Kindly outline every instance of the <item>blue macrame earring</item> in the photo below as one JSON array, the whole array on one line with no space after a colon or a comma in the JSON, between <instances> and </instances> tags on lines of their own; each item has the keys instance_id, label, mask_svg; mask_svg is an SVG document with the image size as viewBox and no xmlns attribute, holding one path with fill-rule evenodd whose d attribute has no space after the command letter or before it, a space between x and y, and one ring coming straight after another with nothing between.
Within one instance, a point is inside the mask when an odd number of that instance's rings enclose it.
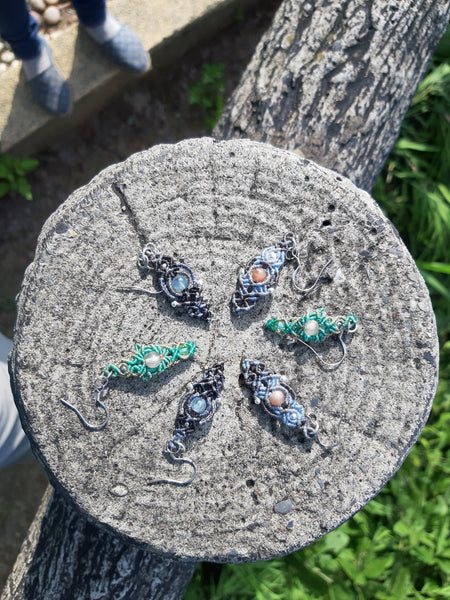
<instances>
[{"instance_id":1,"label":"blue macrame earring","mask_svg":"<svg viewBox=\"0 0 450 600\"><path fill-rule=\"evenodd\" d=\"M319 428L315 415L306 416L304 407L298 402L297 397L293 389L283 381L281 376L267 369L264 363L244 358L241 362L241 370L244 384L251 390L254 403L262 406L268 414L277 419L287 427L293 428L299 432L304 440L314 440L317 436Z\"/></svg>"},{"instance_id":2,"label":"blue macrame earring","mask_svg":"<svg viewBox=\"0 0 450 600\"><path fill-rule=\"evenodd\" d=\"M275 245L264 249L261 254L249 261L245 269L241 269L238 276L237 287L231 299L231 311L237 315L241 315L252 310L258 302L272 293L274 287L278 282L281 269L289 261L295 261L297 265L292 276L292 284L295 291L302 294L310 293L317 285L324 271L333 260L328 261L319 274L315 281L310 287L302 289L295 283L300 267L300 259L294 234L290 232L285 235L282 241Z\"/></svg>"}]
</instances>

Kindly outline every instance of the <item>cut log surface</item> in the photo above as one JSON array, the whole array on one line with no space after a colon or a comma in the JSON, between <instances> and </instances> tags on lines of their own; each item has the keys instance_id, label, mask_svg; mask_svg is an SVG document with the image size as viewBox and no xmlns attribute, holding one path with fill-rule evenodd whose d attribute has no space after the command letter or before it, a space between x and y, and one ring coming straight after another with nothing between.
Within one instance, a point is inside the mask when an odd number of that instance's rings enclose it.
<instances>
[{"instance_id":1,"label":"cut log surface","mask_svg":"<svg viewBox=\"0 0 450 600\"><path fill-rule=\"evenodd\" d=\"M427 419L437 383L438 349L435 323L427 289L399 235L369 195L338 174L284 150L250 141L217 141L208 138L154 147L100 173L90 184L74 192L44 225L34 261L27 271L19 299L15 343L10 365L16 402L34 450L56 488L88 516L125 539L175 558L231 562L267 559L288 553L309 543L338 526L367 503L399 468ZM308 296L302 297L289 285L294 266L286 264L272 298L241 318L230 315L230 299L236 287L237 269L290 231L298 238L301 255L300 285L308 285L330 258L326 280ZM184 478L192 474L187 465L171 465L161 451L173 430L179 399L205 368L224 360L226 377L220 408L210 426L194 435L184 453L198 464L198 476L190 486L148 485L149 480L163 477ZM93 406L94 381L105 365L130 354L135 343L172 345L188 340L198 343L198 355L146 383L132 379L111 382L106 402L112 412L108 426L100 432L86 431L74 413L60 403L62 397L76 406L90 422L101 422L104 414ZM164 296L120 291L132 285L155 290L152 277L142 280L136 266L136 253L150 240L164 253L183 259L203 282L213 315L210 327L175 311ZM261 360L273 371L284 374L307 411L319 416L321 444L337 445L327 451L317 443L307 445L252 402L239 380L241 357ZM360 329L349 338L348 356L339 369L324 370L310 351L301 346L288 347L284 340L262 329L269 316L291 318L321 307L330 315L356 314ZM318 352L331 363L340 357L337 340L331 338Z\"/></svg>"},{"instance_id":2,"label":"cut log surface","mask_svg":"<svg viewBox=\"0 0 450 600\"><path fill-rule=\"evenodd\" d=\"M298 153L347 176L360 187L370 190L399 132L401 123L437 43L444 32L450 16L450 3L446 0L326 0L285 0L276 14L272 27L261 40L239 84L228 102L213 135L223 138L246 138L269 143Z\"/></svg>"}]
</instances>

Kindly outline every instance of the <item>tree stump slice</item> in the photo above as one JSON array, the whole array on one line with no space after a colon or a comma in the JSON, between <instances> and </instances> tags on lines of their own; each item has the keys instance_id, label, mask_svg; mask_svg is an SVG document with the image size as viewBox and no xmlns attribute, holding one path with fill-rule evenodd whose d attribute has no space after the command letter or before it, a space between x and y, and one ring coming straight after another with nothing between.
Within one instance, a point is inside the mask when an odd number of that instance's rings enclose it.
<instances>
[{"instance_id":1,"label":"tree stump slice","mask_svg":"<svg viewBox=\"0 0 450 600\"><path fill-rule=\"evenodd\" d=\"M294 154L264 144L239 140L218 142L207 138L154 147L107 169L69 197L44 225L34 261L27 271L19 300L15 343L10 363L14 392L24 426L34 450L58 491L72 500L81 511L122 538L173 558L225 562L263 560L293 552L338 526L366 504L399 468L427 419L437 383L438 347L434 316L426 287L405 245L371 197L342 176ZM230 299L236 287L237 270L263 249L281 240L288 230L296 234L302 254L300 284L310 284L326 261L333 259L326 282L304 299L291 288L292 264L285 266L271 300L260 303L255 311L239 318L230 314ZM226 379L220 408L208 430L195 435L185 454L196 462L199 474L191 486L147 485L148 480L161 477L183 478L191 474L187 467L169 464L161 450L172 433L179 399L205 368L224 360ZM111 411L110 423L102 432L87 431L59 399L71 401L90 422L101 422L104 414L94 407L93 382L107 363L130 355L135 343L173 344L192 339L199 345L196 359L182 362L148 383L132 380L112 381L106 401ZM243 356L264 361L271 370L284 374L308 412L317 413L321 424L320 439L323 444L341 443L327 452L318 444L307 445L250 401L248 391L239 385L240 360ZM119 291L133 285L155 290L151 276L142 282L135 257L149 239L193 268L213 306L210 326L176 312L165 297ZM350 341L348 356L338 370L323 370L309 350L298 346L288 348L284 340L265 331L262 324L271 316L290 318L321 307L330 315L355 313L361 325ZM337 340L329 340L320 351L328 362L340 357Z\"/></svg>"}]
</instances>

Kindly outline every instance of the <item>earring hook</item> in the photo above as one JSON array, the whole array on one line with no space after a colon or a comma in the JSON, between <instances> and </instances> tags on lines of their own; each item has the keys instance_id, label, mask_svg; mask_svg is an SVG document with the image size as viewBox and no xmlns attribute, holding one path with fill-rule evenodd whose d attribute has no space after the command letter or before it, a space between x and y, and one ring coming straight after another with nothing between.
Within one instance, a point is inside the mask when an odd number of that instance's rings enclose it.
<instances>
[{"instance_id":1,"label":"earring hook","mask_svg":"<svg viewBox=\"0 0 450 600\"><path fill-rule=\"evenodd\" d=\"M63 399L60 399L61 403L70 409L73 410L78 417L85 428L91 431L99 431L105 428L109 421L109 411L105 404L96 397L96 405L102 408L105 412L106 417L102 424L98 425L93 425L87 422L78 409L67 401Z\"/></svg>"},{"instance_id":2,"label":"earring hook","mask_svg":"<svg viewBox=\"0 0 450 600\"><path fill-rule=\"evenodd\" d=\"M105 414L105 420L99 425L95 425L88 423L77 408L67 401L61 398L61 403L73 411L78 417L85 428L91 431L99 431L105 428L109 421L109 410L105 404L100 400L103 396L108 385L112 372L107 375L104 375L98 378L95 383L96 385L94 394L95 406L98 406L104 410Z\"/></svg>"},{"instance_id":3,"label":"earring hook","mask_svg":"<svg viewBox=\"0 0 450 600\"><path fill-rule=\"evenodd\" d=\"M293 252L293 256L297 262L297 266L294 271L292 277L292 284L295 290L300 293L306 294L312 291L317 285L323 273L327 268L333 261L333 259L330 259L321 270L319 274L314 282L310 287L302 289L296 284L296 280L297 274L300 268L300 263L298 253L295 249L295 252Z\"/></svg>"},{"instance_id":4,"label":"earring hook","mask_svg":"<svg viewBox=\"0 0 450 600\"><path fill-rule=\"evenodd\" d=\"M338 424L338 442L331 444L327 445L322 443L319 439L318 435L317 434L314 440L323 450L328 451L332 450L332 449L341 445L342 443L341 429L341 425L342 417L341 417Z\"/></svg>"},{"instance_id":5,"label":"earring hook","mask_svg":"<svg viewBox=\"0 0 450 600\"><path fill-rule=\"evenodd\" d=\"M155 291L151 291L144 288L137 287L133 287L129 286L131 287L116 288L116 291L123 292L138 292L145 293L152 296L155 296L161 293L163 293L163 290Z\"/></svg>"},{"instance_id":6,"label":"earring hook","mask_svg":"<svg viewBox=\"0 0 450 600\"><path fill-rule=\"evenodd\" d=\"M306 342L299 338L294 341L299 342L308 348L324 366L331 368L335 368L339 367L347 356L347 346L343 340L343 336L346 331L342 330L338 337L340 342L343 354L342 358L338 362L334 363L329 363L323 360L313 347Z\"/></svg>"},{"instance_id":7,"label":"earring hook","mask_svg":"<svg viewBox=\"0 0 450 600\"><path fill-rule=\"evenodd\" d=\"M192 467L194 472L190 478L184 481L182 481L171 479L157 479L149 481L147 485L164 484L170 484L180 486L187 486L193 482L197 474L197 467L195 463L191 459L183 457L177 457L169 452L171 459L175 463L184 463L188 464Z\"/></svg>"}]
</instances>

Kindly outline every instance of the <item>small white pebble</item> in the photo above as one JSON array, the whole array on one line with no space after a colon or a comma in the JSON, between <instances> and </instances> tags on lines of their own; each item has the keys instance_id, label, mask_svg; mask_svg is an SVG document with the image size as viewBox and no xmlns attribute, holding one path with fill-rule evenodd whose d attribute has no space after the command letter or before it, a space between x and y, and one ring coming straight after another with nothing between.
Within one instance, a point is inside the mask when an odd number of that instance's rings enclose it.
<instances>
[{"instance_id":1,"label":"small white pebble","mask_svg":"<svg viewBox=\"0 0 450 600\"><path fill-rule=\"evenodd\" d=\"M1 58L2 62L8 64L12 63L15 58L15 56L13 52L9 50L7 50L2 53Z\"/></svg>"},{"instance_id":2,"label":"small white pebble","mask_svg":"<svg viewBox=\"0 0 450 600\"><path fill-rule=\"evenodd\" d=\"M46 3L43 1L45 0L29 0L29 1L31 8L39 12L44 12L46 8Z\"/></svg>"},{"instance_id":3,"label":"small white pebble","mask_svg":"<svg viewBox=\"0 0 450 600\"><path fill-rule=\"evenodd\" d=\"M19 67L21 65L21 61L18 59L14 59L11 64L11 66L15 67Z\"/></svg>"},{"instance_id":4,"label":"small white pebble","mask_svg":"<svg viewBox=\"0 0 450 600\"><path fill-rule=\"evenodd\" d=\"M44 21L50 25L55 25L60 22L61 18L61 15L59 9L55 6L49 6L45 11L43 15Z\"/></svg>"}]
</instances>

